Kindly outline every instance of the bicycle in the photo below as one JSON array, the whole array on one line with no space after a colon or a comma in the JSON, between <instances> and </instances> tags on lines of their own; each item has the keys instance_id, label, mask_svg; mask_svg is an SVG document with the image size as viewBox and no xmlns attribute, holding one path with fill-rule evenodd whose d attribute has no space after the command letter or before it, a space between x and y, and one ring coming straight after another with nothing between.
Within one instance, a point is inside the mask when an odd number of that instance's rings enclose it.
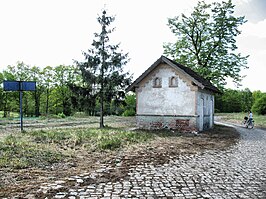
<instances>
[{"instance_id":1,"label":"bicycle","mask_svg":"<svg viewBox=\"0 0 266 199\"><path fill-rule=\"evenodd\" d=\"M250 129L254 128L254 122L255 122L252 118L247 120L246 120L245 124L244 122L246 128L250 128L248 127L252 128Z\"/></svg>"}]
</instances>

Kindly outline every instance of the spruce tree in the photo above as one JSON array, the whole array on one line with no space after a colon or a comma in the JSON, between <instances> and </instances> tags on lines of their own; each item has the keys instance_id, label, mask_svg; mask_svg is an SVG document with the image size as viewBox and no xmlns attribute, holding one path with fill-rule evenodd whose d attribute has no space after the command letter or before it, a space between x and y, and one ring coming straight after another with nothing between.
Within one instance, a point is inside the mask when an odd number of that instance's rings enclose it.
<instances>
[{"instance_id":1,"label":"spruce tree","mask_svg":"<svg viewBox=\"0 0 266 199\"><path fill-rule=\"evenodd\" d=\"M81 72L83 80L87 87L93 94L93 96L97 96L95 99L99 101L100 105L100 128L104 128L104 104L109 102L114 98L119 98L124 96L124 89L130 84L131 78L128 72L123 72L123 66L129 61L127 52L125 55L120 49L120 44L113 45L110 41L109 35L114 31L114 28L110 28L111 23L116 19L112 16L107 16L105 9L100 17L98 16L97 20L101 27L101 31L99 33L95 33L95 39L93 40L91 48L84 52L83 53L85 60L84 62L76 62L77 65Z\"/></svg>"}]
</instances>

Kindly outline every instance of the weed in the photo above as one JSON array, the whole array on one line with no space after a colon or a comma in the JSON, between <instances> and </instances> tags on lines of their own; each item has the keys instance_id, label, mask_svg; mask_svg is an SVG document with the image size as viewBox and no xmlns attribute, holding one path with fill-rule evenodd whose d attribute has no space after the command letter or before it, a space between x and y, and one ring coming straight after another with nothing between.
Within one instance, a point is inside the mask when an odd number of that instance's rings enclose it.
<instances>
[{"instance_id":1,"label":"weed","mask_svg":"<svg viewBox=\"0 0 266 199\"><path fill-rule=\"evenodd\" d=\"M17 136L9 135L1 142L0 143L0 167L6 167L17 168L17 169L21 168L25 168L33 166L39 167L43 167L59 161L59 160L63 158L61 154L45 148L31 142L24 136Z\"/></svg>"},{"instance_id":2,"label":"weed","mask_svg":"<svg viewBox=\"0 0 266 199\"><path fill-rule=\"evenodd\" d=\"M66 115L62 112L63 113L58 113L58 116L61 118L66 118Z\"/></svg>"},{"instance_id":3,"label":"weed","mask_svg":"<svg viewBox=\"0 0 266 199\"><path fill-rule=\"evenodd\" d=\"M35 131L29 132L29 133L36 142L41 143L60 143L65 140L69 138L71 134L66 131L52 130L54 131L49 130L51 131L39 130L41 131Z\"/></svg>"},{"instance_id":4,"label":"weed","mask_svg":"<svg viewBox=\"0 0 266 199\"><path fill-rule=\"evenodd\" d=\"M80 128L74 129L58 129L52 130L26 131L18 135L8 135L0 144L0 167L22 168L33 167L42 167L60 161L64 156L62 153L57 151L63 149L68 149L73 150L83 147L90 151L101 150L99 151L110 150L114 150L131 144L144 142L150 139L154 138L154 134L147 132L124 131L118 128L103 128L105 129L90 128L86 129Z\"/></svg>"},{"instance_id":5,"label":"weed","mask_svg":"<svg viewBox=\"0 0 266 199\"><path fill-rule=\"evenodd\" d=\"M99 149L103 150L107 149L112 150L119 148L122 146L129 145L134 143L138 143L146 141L153 138L153 135L151 134L143 133L131 132L119 131L113 132L115 131L109 131L111 132L106 132L108 133L98 135L97 146Z\"/></svg>"},{"instance_id":6,"label":"weed","mask_svg":"<svg viewBox=\"0 0 266 199\"><path fill-rule=\"evenodd\" d=\"M100 139L97 145L99 149L107 150L105 149L113 150L119 148L120 148L120 147L122 143L121 144L121 139L115 137L113 138L103 137L105 138Z\"/></svg>"}]
</instances>

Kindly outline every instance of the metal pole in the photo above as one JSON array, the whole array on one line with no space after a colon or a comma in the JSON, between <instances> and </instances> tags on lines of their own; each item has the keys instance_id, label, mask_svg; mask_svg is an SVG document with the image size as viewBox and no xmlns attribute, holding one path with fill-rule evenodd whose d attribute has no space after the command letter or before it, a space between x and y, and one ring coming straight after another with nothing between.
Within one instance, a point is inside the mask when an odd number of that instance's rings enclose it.
<instances>
[{"instance_id":1,"label":"metal pole","mask_svg":"<svg viewBox=\"0 0 266 199\"><path fill-rule=\"evenodd\" d=\"M23 116L22 103L22 96L23 98L22 93L24 92L20 91L20 118L21 132L23 131Z\"/></svg>"}]
</instances>

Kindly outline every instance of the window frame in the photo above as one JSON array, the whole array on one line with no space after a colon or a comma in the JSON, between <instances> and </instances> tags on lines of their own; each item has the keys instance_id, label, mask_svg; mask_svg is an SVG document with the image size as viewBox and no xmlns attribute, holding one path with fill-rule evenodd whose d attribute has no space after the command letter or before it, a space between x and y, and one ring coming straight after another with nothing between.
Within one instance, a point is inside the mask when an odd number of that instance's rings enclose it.
<instances>
[{"instance_id":1,"label":"window frame","mask_svg":"<svg viewBox=\"0 0 266 199\"><path fill-rule=\"evenodd\" d=\"M173 88L178 87L178 77L176 76L171 76L169 79L169 87Z\"/></svg>"},{"instance_id":2,"label":"window frame","mask_svg":"<svg viewBox=\"0 0 266 199\"><path fill-rule=\"evenodd\" d=\"M162 79L159 77L155 77L153 80L153 88L161 88L162 86Z\"/></svg>"}]
</instances>

